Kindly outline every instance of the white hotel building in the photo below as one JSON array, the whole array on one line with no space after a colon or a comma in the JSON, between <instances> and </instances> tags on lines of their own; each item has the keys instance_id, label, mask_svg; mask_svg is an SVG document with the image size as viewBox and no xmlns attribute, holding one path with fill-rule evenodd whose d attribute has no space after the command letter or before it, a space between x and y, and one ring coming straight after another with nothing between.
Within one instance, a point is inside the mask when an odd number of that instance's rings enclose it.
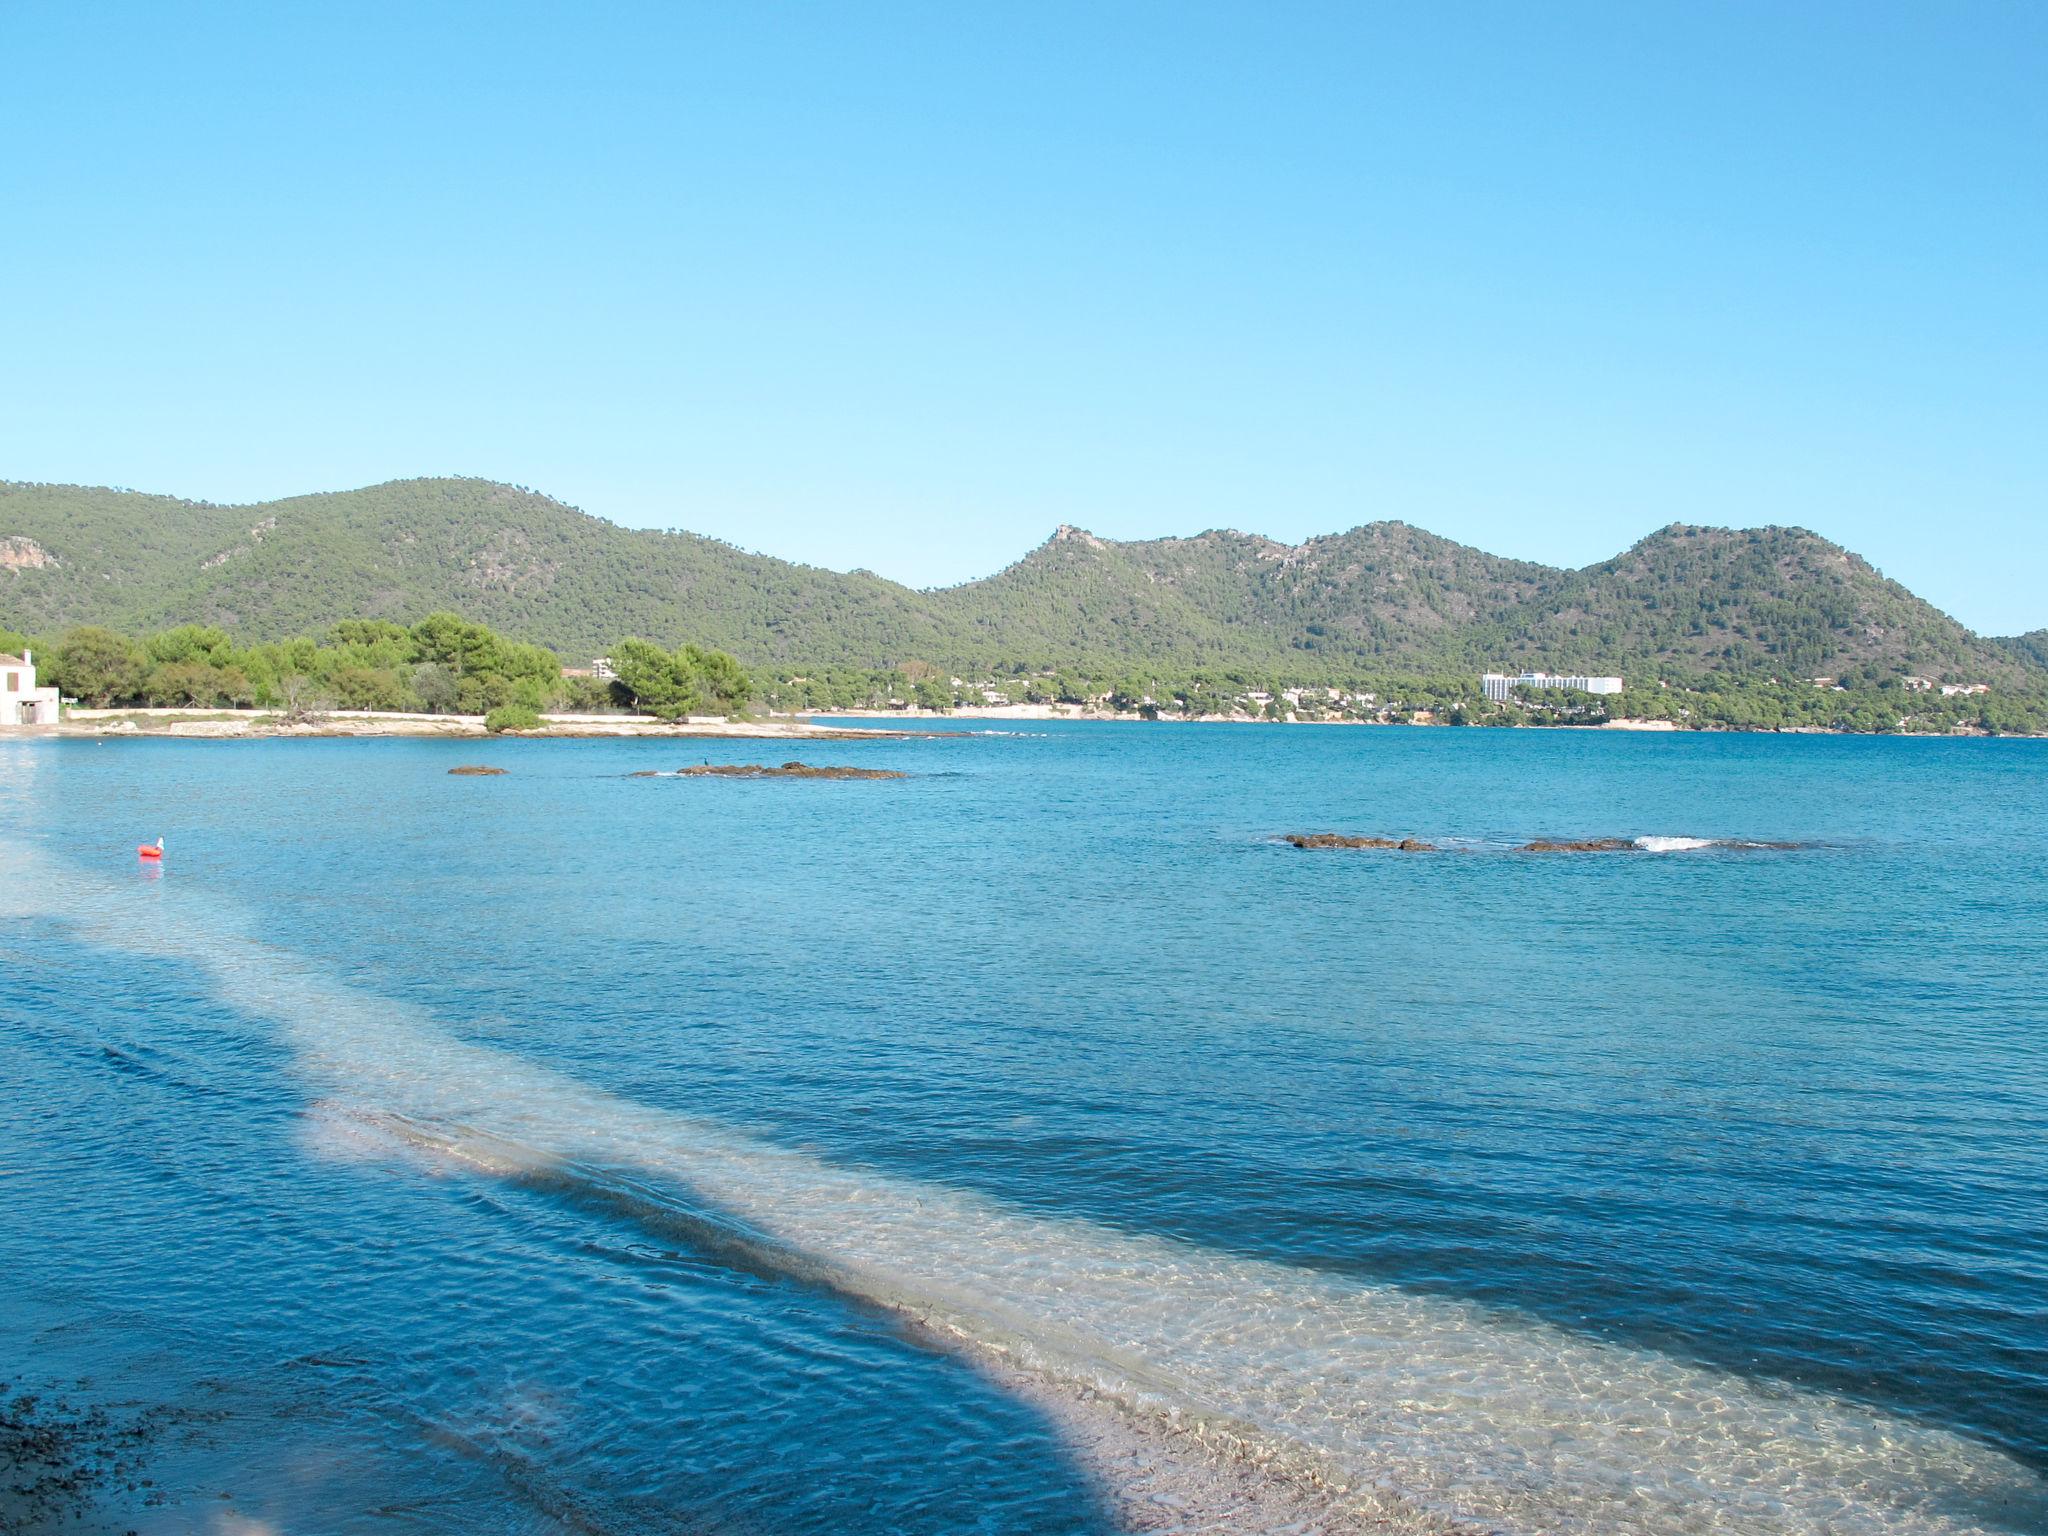
<instances>
[{"instance_id":1,"label":"white hotel building","mask_svg":"<svg viewBox=\"0 0 2048 1536\"><path fill-rule=\"evenodd\" d=\"M1613 695L1623 692L1623 679L1618 676L1561 675L1538 672L1526 672L1518 675L1487 673L1482 675L1482 685L1486 698L1496 702L1506 702L1515 686L1566 689L1597 695Z\"/></svg>"}]
</instances>

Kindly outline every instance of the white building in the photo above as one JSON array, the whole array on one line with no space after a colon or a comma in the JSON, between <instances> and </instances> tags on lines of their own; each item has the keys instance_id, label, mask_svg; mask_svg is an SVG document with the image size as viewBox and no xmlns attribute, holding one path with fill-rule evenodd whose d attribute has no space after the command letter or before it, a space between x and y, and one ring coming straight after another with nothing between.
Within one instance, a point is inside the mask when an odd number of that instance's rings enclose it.
<instances>
[{"instance_id":1,"label":"white building","mask_svg":"<svg viewBox=\"0 0 2048 1536\"><path fill-rule=\"evenodd\" d=\"M59 691L53 687L37 688L32 652L21 656L0 654L0 726L27 725L55 725L59 718Z\"/></svg>"},{"instance_id":2,"label":"white building","mask_svg":"<svg viewBox=\"0 0 2048 1536\"><path fill-rule=\"evenodd\" d=\"M1614 695L1623 692L1623 679L1617 676L1557 675L1541 672L1526 672L1518 675L1487 673L1482 676L1482 686L1486 697L1496 702L1507 702L1514 687L1529 687L1567 689L1597 695Z\"/></svg>"}]
</instances>

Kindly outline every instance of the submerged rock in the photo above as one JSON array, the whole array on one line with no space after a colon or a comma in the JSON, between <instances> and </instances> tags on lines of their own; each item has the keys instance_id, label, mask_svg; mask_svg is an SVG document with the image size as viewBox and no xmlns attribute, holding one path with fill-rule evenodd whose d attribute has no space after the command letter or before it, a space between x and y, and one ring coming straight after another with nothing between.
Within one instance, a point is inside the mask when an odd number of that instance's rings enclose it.
<instances>
[{"instance_id":1,"label":"submerged rock","mask_svg":"<svg viewBox=\"0 0 2048 1536\"><path fill-rule=\"evenodd\" d=\"M449 775L464 776L496 776L504 774L508 771L498 767L482 765L461 765L448 770Z\"/></svg>"},{"instance_id":2,"label":"submerged rock","mask_svg":"<svg viewBox=\"0 0 2048 1536\"><path fill-rule=\"evenodd\" d=\"M1298 849L1382 849L1408 852L1417 851L1438 851L1434 845L1414 838L1393 839L1376 837L1354 837L1331 833L1289 834L1284 840Z\"/></svg>"},{"instance_id":3,"label":"submerged rock","mask_svg":"<svg viewBox=\"0 0 2048 1536\"><path fill-rule=\"evenodd\" d=\"M752 778L855 779L862 780L902 779L909 776L902 771L839 766L813 766L798 762L788 762L778 767L755 764L727 765L704 764L678 770L678 776L710 776Z\"/></svg>"},{"instance_id":4,"label":"submerged rock","mask_svg":"<svg viewBox=\"0 0 2048 1536\"><path fill-rule=\"evenodd\" d=\"M1608 837L1581 840L1535 840L1523 846L1516 851L1534 853L1640 851L1634 839Z\"/></svg>"}]
</instances>

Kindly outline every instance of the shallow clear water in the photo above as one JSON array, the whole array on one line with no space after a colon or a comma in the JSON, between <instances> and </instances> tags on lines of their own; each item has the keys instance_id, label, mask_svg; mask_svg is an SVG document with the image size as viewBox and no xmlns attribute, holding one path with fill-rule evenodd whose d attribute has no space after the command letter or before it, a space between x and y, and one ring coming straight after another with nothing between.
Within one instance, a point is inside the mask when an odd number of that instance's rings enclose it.
<instances>
[{"instance_id":1,"label":"shallow clear water","mask_svg":"<svg viewBox=\"0 0 2048 1536\"><path fill-rule=\"evenodd\" d=\"M906 769L893 783L629 779L631 770L793 756L777 743L27 742L0 744L1 1377L73 1384L77 1399L180 1409L154 1454L167 1502L126 1513L143 1530L225 1529L229 1517L330 1530L1094 1531L1114 1528L1112 1491L1044 1403L983 1369L975 1344L1121 1402L1229 1422L1246 1442L1357 1483L1398 1523L1461 1517L1502 1530L2048 1530L2048 743L1236 727L1051 727L954 739L807 744L805 758ZM1514 841L1590 835L1799 843L1800 847L1521 856ZM1298 852L1276 836L1315 829L1429 838L1452 853ZM133 845L165 834L163 872L138 869ZM482 759L508 776L451 779L448 766Z\"/></svg>"}]
</instances>

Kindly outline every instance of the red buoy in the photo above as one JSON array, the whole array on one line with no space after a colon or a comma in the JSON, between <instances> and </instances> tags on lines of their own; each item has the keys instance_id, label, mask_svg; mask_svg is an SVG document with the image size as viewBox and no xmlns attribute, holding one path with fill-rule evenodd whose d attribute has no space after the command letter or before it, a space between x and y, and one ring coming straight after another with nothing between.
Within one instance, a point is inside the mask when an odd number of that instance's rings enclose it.
<instances>
[{"instance_id":1,"label":"red buoy","mask_svg":"<svg viewBox=\"0 0 2048 1536\"><path fill-rule=\"evenodd\" d=\"M147 860L159 860L163 858L163 841L160 837L155 845L145 844L138 846L138 857Z\"/></svg>"}]
</instances>

